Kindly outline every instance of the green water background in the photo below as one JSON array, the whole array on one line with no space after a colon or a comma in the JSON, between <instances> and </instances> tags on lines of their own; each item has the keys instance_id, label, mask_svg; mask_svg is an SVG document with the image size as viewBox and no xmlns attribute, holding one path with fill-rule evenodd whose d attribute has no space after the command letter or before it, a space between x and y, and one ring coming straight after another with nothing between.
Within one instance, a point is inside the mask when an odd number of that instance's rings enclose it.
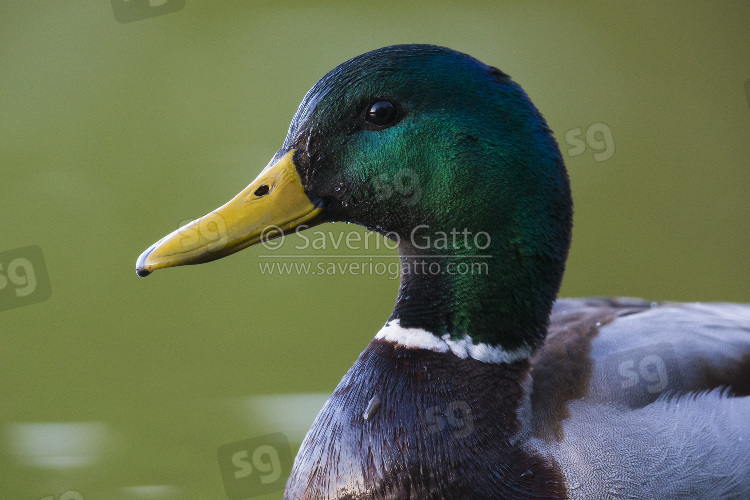
<instances>
[{"instance_id":1,"label":"green water background","mask_svg":"<svg viewBox=\"0 0 750 500\"><path fill-rule=\"evenodd\" d=\"M110 2L28 2L5 0L0 9L0 252L36 244L43 252L53 293L47 301L0 312L0 492L4 498L56 498L73 489L88 500L120 498L225 499L217 456L219 446L271 432L287 432L295 451L300 439L280 421L249 416L242 405L260 394L329 393L390 313L399 283L385 275L263 276L259 270L262 246L208 265L163 271L143 281L134 274L135 259L153 241L227 201L254 178L280 146L297 105L309 87L333 66L364 51L396 43L433 43L464 51L511 74L528 92L554 130L569 168L576 206L574 238L562 296L621 295L680 301L750 301L749 231L750 202L750 3L738 1L700 2L464 2L203 2L188 0L181 11L125 24L116 21ZM33 459L45 453L45 440L34 448L20 436L35 423L82 423L98 435L82 446L49 443L49 454L75 452L88 457L84 464L46 466ZM600 122L611 130L613 146L597 159L591 143L581 155L566 140ZM382 248L361 251L394 263L396 253ZM334 232L360 230L340 223L326 227ZM325 249L324 254L351 254L347 249ZM258 498L281 498L279 492Z\"/></svg>"}]
</instances>

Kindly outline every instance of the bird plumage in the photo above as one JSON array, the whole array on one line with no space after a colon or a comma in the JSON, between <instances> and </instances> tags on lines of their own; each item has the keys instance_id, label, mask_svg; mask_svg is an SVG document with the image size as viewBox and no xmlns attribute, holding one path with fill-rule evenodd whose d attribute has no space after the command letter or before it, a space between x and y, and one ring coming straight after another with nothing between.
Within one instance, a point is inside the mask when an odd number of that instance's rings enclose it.
<instances>
[{"instance_id":1,"label":"bird plumage","mask_svg":"<svg viewBox=\"0 0 750 500\"><path fill-rule=\"evenodd\" d=\"M334 221L355 222L399 242L401 285L392 316L352 366L321 411L301 446L287 485L286 499L604 499L635 498L750 499L750 305L655 303L634 299L556 299L571 238L572 204L567 174L557 145L544 119L518 84L501 71L457 51L425 44L384 47L351 59L328 73L308 92L295 115L284 144L261 175L230 203L152 245L138 260L137 271L142 277L162 267L207 262L299 227ZM218 243L201 236L201 226L219 221L227 231ZM185 249L179 232L195 231L195 245ZM467 236L457 244L436 243L446 234Z\"/></svg>"}]
</instances>

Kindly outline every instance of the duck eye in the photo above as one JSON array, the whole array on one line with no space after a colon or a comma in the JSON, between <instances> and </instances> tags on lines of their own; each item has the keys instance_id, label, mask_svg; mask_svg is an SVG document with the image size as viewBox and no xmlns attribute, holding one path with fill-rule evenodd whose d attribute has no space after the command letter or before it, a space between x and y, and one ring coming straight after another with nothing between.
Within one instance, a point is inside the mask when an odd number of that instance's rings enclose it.
<instances>
[{"instance_id":1,"label":"duck eye","mask_svg":"<svg viewBox=\"0 0 750 500\"><path fill-rule=\"evenodd\" d=\"M384 100L380 100L373 103L368 109L365 118L368 123L380 127L390 124L395 120L397 113L395 106L391 102Z\"/></svg>"}]
</instances>

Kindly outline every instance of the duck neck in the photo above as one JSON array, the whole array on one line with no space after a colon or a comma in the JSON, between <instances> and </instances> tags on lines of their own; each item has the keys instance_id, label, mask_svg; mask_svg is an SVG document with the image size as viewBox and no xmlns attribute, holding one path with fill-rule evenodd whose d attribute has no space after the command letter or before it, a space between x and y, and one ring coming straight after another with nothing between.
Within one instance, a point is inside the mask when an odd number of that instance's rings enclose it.
<instances>
[{"instance_id":1,"label":"duck neck","mask_svg":"<svg viewBox=\"0 0 750 500\"><path fill-rule=\"evenodd\" d=\"M425 330L439 337L485 344L510 352L532 352L542 343L546 333L549 315L561 282L569 239L570 225L556 222L561 227L557 239L547 240L535 238L538 226L531 230L524 230L523 225L510 223L492 231L455 231L455 238L460 240L455 246L449 231L445 232L449 245L444 245L443 241L431 240L430 245L416 244L413 237L400 243L401 284L391 320L398 319L400 328L417 328Z\"/></svg>"}]
</instances>

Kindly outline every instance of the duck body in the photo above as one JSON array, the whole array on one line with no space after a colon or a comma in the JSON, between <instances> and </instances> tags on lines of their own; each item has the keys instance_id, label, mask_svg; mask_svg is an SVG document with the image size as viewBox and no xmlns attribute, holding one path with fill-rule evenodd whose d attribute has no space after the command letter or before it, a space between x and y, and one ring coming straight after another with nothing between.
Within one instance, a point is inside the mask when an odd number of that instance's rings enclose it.
<instances>
[{"instance_id":1,"label":"duck body","mask_svg":"<svg viewBox=\"0 0 750 500\"><path fill-rule=\"evenodd\" d=\"M628 498L741 499L750 497L750 396L750 307L732 304L653 304L635 299L560 299L554 306L547 341L531 359L507 363L488 363L460 355L404 346L377 338L362 353L319 414L298 453L285 498L325 499L611 499ZM377 395L382 406L368 423L362 413L370 400Z\"/></svg>"},{"instance_id":2,"label":"duck body","mask_svg":"<svg viewBox=\"0 0 750 500\"><path fill-rule=\"evenodd\" d=\"M363 352L336 389L316 419L297 456L284 498L388 499L499 498L565 498L564 480L556 463L511 441L521 427L516 415L523 392L521 385L528 372L528 360L508 364L489 364L469 358L463 359L451 354L404 347L377 338ZM368 423L363 413L374 396L381 400L381 407ZM477 387L478 379L488 382Z\"/></svg>"},{"instance_id":3,"label":"duck body","mask_svg":"<svg viewBox=\"0 0 750 500\"><path fill-rule=\"evenodd\" d=\"M750 499L750 306L731 304L654 304L634 299L557 299L571 238L573 205L565 165L550 128L520 86L503 72L457 51L425 44L385 47L351 59L328 73L307 93L293 119L284 144L258 178L227 204L158 241L143 253L135 266L140 277L161 268L214 261L256 243L329 221L357 223L398 242L402 281L393 311L386 324L352 366L321 411L300 448L286 488L286 499L720 499Z\"/></svg>"}]
</instances>

